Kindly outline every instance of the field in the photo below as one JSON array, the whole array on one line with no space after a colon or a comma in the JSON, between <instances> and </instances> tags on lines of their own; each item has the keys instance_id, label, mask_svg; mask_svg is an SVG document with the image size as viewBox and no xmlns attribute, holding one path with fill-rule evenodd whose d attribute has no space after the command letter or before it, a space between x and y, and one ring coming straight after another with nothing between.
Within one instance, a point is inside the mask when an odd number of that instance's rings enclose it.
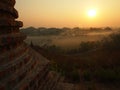
<instances>
[{"instance_id":1,"label":"field","mask_svg":"<svg viewBox=\"0 0 120 90\"><path fill-rule=\"evenodd\" d=\"M96 30L92 31L88 30L68 30L64 32L59 34L60 35L34 35L33 37L33 35L26 37L28 38L24 41L27 42L29 45L31 42L35 45L38 45L42 47L43 46L49 46L54 45L59 47L63 49L72 49L77 48L79 47L81 42L94 41L98 41L109 35L109 34L118 32L118 30L113 30L109 31L108 29L108 31L104 30Z\"/></svg>"},{"instance_id":2,"label":"field","mask_svg":"<svg viewBox=\"0 0 120 90\"><path fill-rule=\"evenodd\" d=\"M32 46L34 49L47 58L51 61L51 65L50 70L53 70L59 73L64 76L65 76L65 80L64 82L74 83L77 89L80 90L80 89L85 90L119 90L120 88L119 83L120 85L120 41L119 43L120 38L120 34L119 33L113 34L112 34L99 42L90 42L84 43L86 42L79 44L82 46L78 48L77 55L76 52L68 53L60 53L56 51L60 49L54 48L50 49L44 48L42 48L38 46ZM94 48L95 46L95 50ZM99 44L96 44L97 43Z\"/></svg>"}]
</instances>

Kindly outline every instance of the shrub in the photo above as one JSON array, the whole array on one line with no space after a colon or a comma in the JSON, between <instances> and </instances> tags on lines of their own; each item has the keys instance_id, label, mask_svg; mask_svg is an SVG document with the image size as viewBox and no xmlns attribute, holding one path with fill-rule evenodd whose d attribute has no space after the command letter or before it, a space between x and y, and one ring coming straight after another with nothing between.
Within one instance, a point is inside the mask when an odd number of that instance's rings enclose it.
<instances>
[{"instance_id":1,"label":"shrub","mask_svg":"<svg viewBox=\"0 0 120 90\"><path fill-rule=\"evenodd\" d=\"M103 43L103 47L110 49L108 50L120 49L120 33L116 33L118 34L112 34L108 37L103 39L102 42Z\"/></svg>"},{"instance_id":2,"label":"shrub","mask_svg":"<svg viewBox=\"0 0 120 90\"><path fill-rule=\"evenodd\" d=\"M81 42L79 50L79 52L85 52L95 49L97 46L97 42Z\"/></svg>"},{"instance_id":3,"label":"shrub","mask_svg":"<svg viewBox=\"0 0 120 90\"><path fill-rule=\"evenodd\" d=\"M78 70L76 69L74 69L70 74L70 78L73 82L77 83L80 82L80 75Z\"/></svg>"},{"instance_id":4,"label":"shrub","mask_svg":"<svg viewBox=\"0 0 120 90\"><path fill-rule=\"evenodd\" d=\"M100 82L109 83L118 81L119 77L119 76L114 70L108 69L101 69L96 71L96 76L97 78Z\"/></svg>"},{"instance_id":5,"label":"shrub","mask_svg":"<svg viewBox=\"0 0 120 90\"><path fill-rule=\"evenodd\" d=\"M91 73L92 74L90 71L87 70L83 72L83 77L85 81L91 81L92 77Z\"/></svg>"}]
</instances>

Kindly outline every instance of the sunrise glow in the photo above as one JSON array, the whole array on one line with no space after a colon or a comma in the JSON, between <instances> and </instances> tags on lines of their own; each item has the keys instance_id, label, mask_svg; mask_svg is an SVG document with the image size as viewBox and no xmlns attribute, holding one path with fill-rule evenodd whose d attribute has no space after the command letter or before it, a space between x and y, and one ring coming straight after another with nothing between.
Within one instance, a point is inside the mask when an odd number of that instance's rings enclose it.
<instances>
[{"instance_id":1,"label":"sunrise glow","mask_svg":"<svg viewBox=\"0 0 120 90\"><path fill-rule=\"evenodd\" d=\"M34 26L37 27L43 26L44 27L74 27L78 26L83 27L88 27L93 26L102 27L106 26L119 27L120 25L120 11L119 13L120 7L120 0L16 0L16 7L15 7L19 12L19 20L23 21L24 23L24 27Z\"/></svg>"},{"instance_id":2,"label":"sunrise glow","mask_svg":"<svg viewBox=\"0 0 120 90\"><path fill-rule=\"evenodd\" d=\"M88 12L88 16L91 17L95 17L96 15L96 10L94 9L90 9Z\"/></svg>"}]
</instances>

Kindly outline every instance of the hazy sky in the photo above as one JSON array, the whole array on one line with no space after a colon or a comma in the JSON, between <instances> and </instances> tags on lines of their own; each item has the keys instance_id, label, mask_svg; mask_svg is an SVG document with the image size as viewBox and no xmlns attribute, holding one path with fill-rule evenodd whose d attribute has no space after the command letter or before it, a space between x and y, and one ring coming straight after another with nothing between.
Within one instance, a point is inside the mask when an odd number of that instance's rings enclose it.
<instances>
[{"instance_id":1,"label":"hazy sky","mask_svg":"<svg viewBox=\"0 0 120 90\"><path fill-rule=\"evenodd\" d=\"M90 27L94 26L101 27L106 26L119 27L120 25L120 0L16 0L16 2L17 2L15 7L19 12L19 20L23 21L24 23L24 27L32 26L39 27L77 27L75 26L82 27ZM90 9L95 9L97 14L96 15L96 16L92 18L87 14Z\"/></svg>"}]
</instances>

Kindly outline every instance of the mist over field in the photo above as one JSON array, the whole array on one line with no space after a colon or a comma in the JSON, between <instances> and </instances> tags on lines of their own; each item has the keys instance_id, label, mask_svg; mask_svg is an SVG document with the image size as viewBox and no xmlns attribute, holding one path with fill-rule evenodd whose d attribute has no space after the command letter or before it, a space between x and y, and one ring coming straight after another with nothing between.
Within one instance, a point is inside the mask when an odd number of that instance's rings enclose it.
<instances>
[{"instance_id":1,"label":"mist over field","mask_svg":"<svg viewBox=\"0 0 120 90\"><path fill-rule=\"evenodd\" d=\"M27 34L27 39L24 41L29 44L32 42L34 45L45 46L49 46L53 45L58 46L64 49L70 49L77 48L79 47L81 42L94 41L99 41L105 37L111 34L112 33L116 33L120 31L120 29L116 28L118 29L112 29L108 27L104 28L89 28L85 29L85 28L82 29L78 27L72 28L74 29L66 28L61 28L63 29L57 28L39 28L37 29L33 27L31 27L23 29L20 31L26 34Z\"/></svg>"}]
</instances>

